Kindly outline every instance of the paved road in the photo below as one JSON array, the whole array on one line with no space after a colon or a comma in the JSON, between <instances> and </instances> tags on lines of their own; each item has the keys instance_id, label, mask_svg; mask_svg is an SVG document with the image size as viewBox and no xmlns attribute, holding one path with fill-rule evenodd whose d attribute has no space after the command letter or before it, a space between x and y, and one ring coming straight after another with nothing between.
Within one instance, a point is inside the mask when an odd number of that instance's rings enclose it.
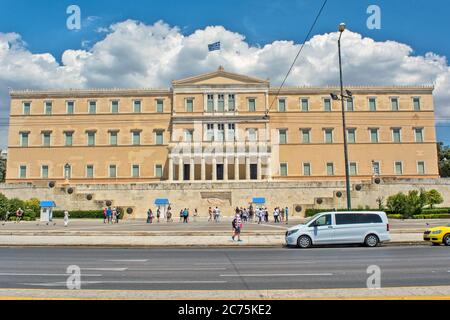
<instances>
[{"instance_id":1,"label":"paved road","mask_svg":"<svg viewBox=\"0 0 450 320\"><path fill-rule=\"evenodd\" d=\"M450 248L446 247L382 247L371 249L359 247L345 247L317 248L305 250L283 248L277 249L216 249L129 249L77 248L0 248L0 288L65 289L67 276L66 270L69 265L78 265L81 269L82 289L149 290L244 290L342 288L365 288L367 276L367 266L378 265L382 271L382 287L425 286L450 286Z\"/></svg>"}]
</instances>

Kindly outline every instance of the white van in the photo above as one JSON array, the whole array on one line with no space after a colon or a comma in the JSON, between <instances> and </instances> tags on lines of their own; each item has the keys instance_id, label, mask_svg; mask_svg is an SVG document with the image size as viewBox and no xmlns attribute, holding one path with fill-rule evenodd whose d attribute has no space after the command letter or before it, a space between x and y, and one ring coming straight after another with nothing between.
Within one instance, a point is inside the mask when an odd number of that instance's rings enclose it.
<instances>
[{"instance_id":1,"label":"white van","mask_svg":"<svg viewBox=\"0 0 450 320\"><path fill-rule=\"evenodd\" d=\"M363 244L369 247L374 247L383 242L390 241L389 226L387 216L385 212L358 211L347 212L343 211L337 211L335 212L325 212L319 213L307 219L304 223L291 228L286 233L286 244L289 246L297 246L301 248L307 248L313 245L336 244Z\"/></svg>"}]
</instances>

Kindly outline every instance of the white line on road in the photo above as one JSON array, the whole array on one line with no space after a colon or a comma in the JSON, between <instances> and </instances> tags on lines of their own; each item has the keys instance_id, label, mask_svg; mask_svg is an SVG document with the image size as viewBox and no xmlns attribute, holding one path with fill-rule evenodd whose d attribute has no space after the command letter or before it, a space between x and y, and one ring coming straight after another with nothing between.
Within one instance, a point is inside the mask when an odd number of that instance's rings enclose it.
<instances>
[{"instance_id":1,"label":"white line on road","mask_svg":"<svg viewBox=\"0 0 450 320\"><path fill-rule=\"evenodd\" d=\"M228 269L226 268L147 268L143 269L135 268L130 268L132 269L128 269L128 271L223 271Z\"/></svg>"},{"instance_id":2,"label":"white line on road","mask_svg":"<svg viewBox=\"0 0 450 320\"><path fill-rule=\"evenodd\" d=\"M149 260L147 259L122 259L120 260L104 260L107 262L131 262L129 263L136 262L146 262Z\"/></svg>"},{"instance_id":3,"label":"white line on road","mask_svg":"<svg viewBox=\"0 0 450 320\"><path fill-rule=\"evenodd\" d=\"M56 276L64 276L66 277L71 274L64 273L62 274L38 273L0 273L0 276ZM101 274L84 274L81 276L86 277L100 277L103 275Z\"/></svg>"},{"instance_id":4,"label":"white line on road","mask_svg":"<svg viewBox=\"0 0 450 320\"><path fill-rule=\"evenodd\" d=\"M333 276L333 274L331 273L312 273L310 274L224 274L219 276L224 277L283 277L302 276Z\"/></svg>"},{"instance_id":5,"label":"white line on road","mask_svg":"<svg viewBox=\"0 0 450 320\"><path fill-rule=\"evenodd\" d=\"M98 284L223 284L228 282L226 281L167 281L161 280L163 281L81 281L81 285ZM42 286L51 287L62 286L66 286L67 282L50 282L48 283L20 283L20 285L35 286Z\"/></svg>"},{"instance_id":6,"label":"white line on road","mask_svg":"<svg viewBox=\"0 0 450 320\"><path fill-rule=\"evenodd\" d=\"M80 268L84 271L113 271L122 272L128 270L128 268Z\"/></svg>"}]
</instances>

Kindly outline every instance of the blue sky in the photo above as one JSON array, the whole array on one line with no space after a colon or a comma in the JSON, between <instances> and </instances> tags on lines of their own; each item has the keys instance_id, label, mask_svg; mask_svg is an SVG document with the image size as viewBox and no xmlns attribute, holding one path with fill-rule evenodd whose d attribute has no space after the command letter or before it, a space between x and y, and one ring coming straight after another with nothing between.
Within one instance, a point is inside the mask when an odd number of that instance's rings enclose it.
<instances>
[{"instance_id":1,"label":"blue sky","mask_svg":"<svg viewBox=\"0 0 450 320\"><path fill-rule=\"evenodd\" d=\"M149 24L162 20L172 26L178 26L182 34L188 34L211 25L222 25L228 30L242 34L250 45L264 45L277 40L292 40L298 43L302 42L322 1L318 0L225 0L218 1L194 0L189 1L153 0L133 0L125 1L111 0L79 1L45 0L34 1L12 0L0 0L0 32L6 33L11 32L18 33L27 44L27 49L34 53L51 53L59 62L63 52L68 49L88 49L89 45L103 39L106 34L95 32L98 28L129 19L134 19ZM313 34L322 34L334 31L339 22L345 21L351 30L378 41L392 40L412 46L415 55L422 55L430 51L443 56L450 57L450 45L448 39L450 24L448 17L450 2L445 0L426 1L420 0L393 0L385 1L369 0L329 0L326 8ZM80 31L71 31L66 28L66 8L72 4L76 4L81 8L83 27ZM382 25L380 30L369 30L366 25L368 6L373 4L380 5L382 12ZM450 144L450 127L440 127L438 131L438 138ZM88 44L87 48L82 46L83 42Z\"/></svg>"}]
</instances>

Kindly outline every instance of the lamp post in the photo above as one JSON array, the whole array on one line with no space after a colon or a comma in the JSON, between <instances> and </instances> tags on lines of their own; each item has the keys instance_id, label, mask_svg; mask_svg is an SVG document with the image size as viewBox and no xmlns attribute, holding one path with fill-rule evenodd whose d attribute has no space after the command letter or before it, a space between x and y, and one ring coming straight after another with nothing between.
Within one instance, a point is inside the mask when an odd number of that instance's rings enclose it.
<instances>
[{"instance_id":1,"label":"lamp post","mask_svg":"<svg viewBox=\"0 0 450 320\"><path fill-rule=\"evenodd\" d=\"M339 26L339 31L340 33L338 41L339 62L340 76L340 87L341 95L342 117L343 129L344 151L345 165L346 185L347 205L347 209L351 211L351 202L350 185L349 166L348 153L346 125L345 110L344 102L345 98L351 98L351 92L347 91L347 95L344 95L343 80L342 69L341 46L341 40L342 34L345 30L346 26L343 22Z\"/></svg>"}]
</instances>

